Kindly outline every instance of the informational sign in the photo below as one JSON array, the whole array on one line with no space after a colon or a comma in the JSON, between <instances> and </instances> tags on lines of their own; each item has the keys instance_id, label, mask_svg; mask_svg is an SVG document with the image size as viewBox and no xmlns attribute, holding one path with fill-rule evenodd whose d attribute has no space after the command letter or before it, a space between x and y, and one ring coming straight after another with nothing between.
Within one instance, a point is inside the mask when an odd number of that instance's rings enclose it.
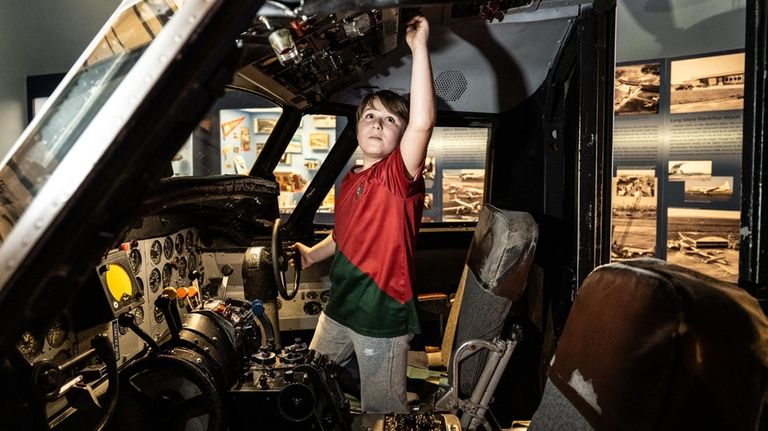
<instances>
[{"instance_id":1,"label":"informational sign","mask_svg":"<svg viewBox=\"0 0 768 431\"><path fill-rule=\"evenodd\" d=\"M691 57L650 60L617 66L615 75L614 172L612 195L612 261L645 256L656 256L729 282L738 280L738 263L741 157L744 85L744 52L725 52Z\"/></svg>"}]
</instances>

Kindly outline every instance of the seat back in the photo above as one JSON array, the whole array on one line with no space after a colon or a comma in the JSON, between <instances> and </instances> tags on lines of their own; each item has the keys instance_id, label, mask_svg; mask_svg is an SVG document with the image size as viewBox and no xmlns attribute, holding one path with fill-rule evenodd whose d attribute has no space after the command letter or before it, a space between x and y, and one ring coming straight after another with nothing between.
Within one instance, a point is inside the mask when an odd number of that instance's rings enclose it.
<instances>
[{"instance_id":1,"label":"seat back","mask_svg":"<svg viewBox=\"0 0 768 431\"><path fill-rule=\"evenodd\" d=\"M600 266L589 275L578 292L551 364L543 400L534 416L530 429L600 429L756 429L766 390L768 363L768 320L756 301L744 290L685 268L654 259L640 259Z\"/></svg>"},{"instance_id":2,"label":"seat back","mask_svg":"<svg viewBox=\"0 0 768 431\"><path fill-rule=\"evenodd\" d=\"M512 303L523 294L538 238L538 227L530 214L526 213L502 210L486 204L481 210L459 287L448 320L442 345L443 363L450 364L450 354L465 341L476 339L490 340L499 335ZM470 394L484 366L486 353L481 352L463 361L459 371L461 381L459 395L464 396Z\"/></svg>"}]
</instances>

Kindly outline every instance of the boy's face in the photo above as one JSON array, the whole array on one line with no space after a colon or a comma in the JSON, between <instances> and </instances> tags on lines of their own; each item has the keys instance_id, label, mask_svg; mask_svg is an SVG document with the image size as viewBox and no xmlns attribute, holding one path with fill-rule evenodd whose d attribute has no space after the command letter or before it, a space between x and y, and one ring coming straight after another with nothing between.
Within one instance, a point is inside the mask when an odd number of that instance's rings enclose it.
<instances>
[{"instance_id":1,"label":"boy's face","mask_svg":"<svg viewBox=\"0 0 768 431\"><path fill-rule=\"evenodd\" d=\"M368 106L363 112L357 124L357 140L362 152L367 156L376 160L383 158L392 153L399 143L405 128L404 121L399 117L385 108L381 103L377 97L373 101L373 106Z\"/></svg>"}]
</instances>

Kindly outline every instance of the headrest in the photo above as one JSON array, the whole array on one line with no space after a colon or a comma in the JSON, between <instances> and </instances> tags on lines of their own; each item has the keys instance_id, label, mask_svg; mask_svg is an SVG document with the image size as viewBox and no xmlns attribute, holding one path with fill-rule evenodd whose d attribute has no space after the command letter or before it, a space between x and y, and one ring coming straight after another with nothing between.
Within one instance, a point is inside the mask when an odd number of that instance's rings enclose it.
<instances>
[{"instance_id":1,"label":"headrest","mask_svg":"<svg viewBox=\"0 0 768 431\"><path fill-rule=\"evenodd\" d=\"M480 211L477 225L470 248L467 265L481 283L483 288L493 294L515 301L522 295L535 252L538 235L538 226L529 213L501 210L487 203Z\"/></svg>"},{"instance_id":2,"label":"headrest","mask_svg":"<svg viewBox=\"0 0 768 431\"><path fill-rule=\"evenodd\" d=\"M595 429L651 429L660 428L755 429L766 389L768 362L768 320L755 299L742 289L679 266L655 259L639 259L600 266L588 276L577 294L556 351L549 374L550 380Z\"/></svg>"}]
</instances>

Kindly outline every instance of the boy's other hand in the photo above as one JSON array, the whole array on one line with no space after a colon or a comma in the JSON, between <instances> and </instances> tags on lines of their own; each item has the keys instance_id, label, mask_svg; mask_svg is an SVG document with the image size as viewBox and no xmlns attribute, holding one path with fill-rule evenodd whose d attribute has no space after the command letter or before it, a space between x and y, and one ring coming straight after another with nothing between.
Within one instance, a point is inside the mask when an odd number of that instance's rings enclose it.
<instances>
[{"instance_id":1,"label":"boy's other hand","mask_svg":"<svg viewBox=\"0 0 768 431\"><path fill-rule=\"evenodd\" d=\"M429 36L429 22L424 16L418 15L410 20L407 24L405 36L406 42L412 51L415 47L420 46L426 47Z\"/></svg>"}]
</instances>

